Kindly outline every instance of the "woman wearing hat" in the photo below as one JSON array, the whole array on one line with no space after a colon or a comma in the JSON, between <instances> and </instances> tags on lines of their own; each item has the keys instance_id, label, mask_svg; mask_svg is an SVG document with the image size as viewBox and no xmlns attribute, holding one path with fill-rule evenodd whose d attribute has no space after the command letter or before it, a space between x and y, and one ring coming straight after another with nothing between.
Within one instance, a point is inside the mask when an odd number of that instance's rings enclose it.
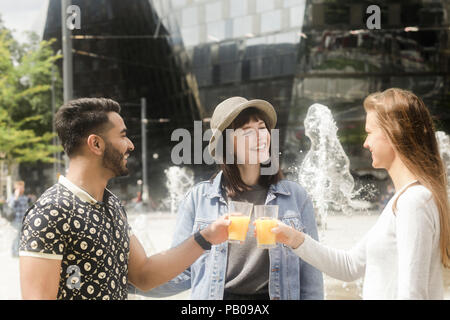
<instances>
[{"instance_id":1,"label":"woman wearing hat","mask_svg":"<svg viewBox=\"0 0 450 320\"><path fill-rule=\"evenodd\" d=\"M214 111L211 121L212 137L209 144L209 151L220 167L216 174L208 181L200 182L191 189L179 206L175 235L173 246L178 244L219 217L228 213L228 204L229 200L250 202L256 205L279 205L279 219L285 223L308 234L314 239L319 239L311 201L303 188L296 183L284 179L276 158L278 154L270 156L271 135L269 130L274 129L277 118L275 111L271 104L263 100L248 100L241 97L232 97L219 104ZM250 223L245 242L240 244L228 243L212 246L205 242L205 246L208 250L190 267L177 277L165 285L143 294L150 296L168 296L191 288L191 299L241 299L245 300L284 299L323 299L323 280L321 272L301 260L288 248L282 245L268 250L258 249L253 233L254 223ZM226 133L226 129L232 129L231 135ZM236 143L247 139L248 143Z\"/></svg>"}]
</instances>

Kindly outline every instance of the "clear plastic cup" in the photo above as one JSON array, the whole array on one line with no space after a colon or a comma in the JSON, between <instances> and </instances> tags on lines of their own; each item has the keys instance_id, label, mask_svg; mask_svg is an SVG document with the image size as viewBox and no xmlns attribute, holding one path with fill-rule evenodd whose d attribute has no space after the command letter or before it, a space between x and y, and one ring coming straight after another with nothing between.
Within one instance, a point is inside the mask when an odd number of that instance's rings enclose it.
<instances>
[{"instance_id":1,"label":"clear plastic cup","mask_svg":"<svg viewBox=\"0 0 450 320\"><path fill-rule=\"evenodd\" d=\"M240 243L245 241L251 216L253 205L252 203L235 201L229 201L228 208L229 218L231 222L228 228L228 239L230 243Z\"/></svg>"},{"instance_id":2,"label":"clear plastic cup","mask_svg":"<svg viewBox=\"0 0 450 320\"><path fill-rule=\"evenodd\" d=\"M278 205L258 205L254 207L255 211L255 220L257 239L257 247L263 249L272 248L276 246L276 235L270 230L276 227L278 223Z\"/></svg>"}]
</instances>

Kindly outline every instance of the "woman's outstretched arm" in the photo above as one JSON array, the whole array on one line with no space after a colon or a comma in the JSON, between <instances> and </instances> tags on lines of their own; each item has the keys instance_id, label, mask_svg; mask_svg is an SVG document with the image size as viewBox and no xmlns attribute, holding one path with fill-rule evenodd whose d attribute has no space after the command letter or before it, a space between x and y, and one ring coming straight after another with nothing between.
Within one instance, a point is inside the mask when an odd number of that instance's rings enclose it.
<instances>
[{"instance_id":1,"label":"woman's outstretched arm","mask_svg":"<svg viewBox=\"0 0 450 320\"><path fill-rule=\"evenodd\" d=\"M281 222L279 222L277 227L271 230L277 234L277 242L282 243L288 246L302 259L316 268L330 276L337 279L348 282L356 280L364 275L366 262L366 243L367 235L349 251L334 249L323 245L306 234L291 227Z\"/></svg>"}]
</instances>

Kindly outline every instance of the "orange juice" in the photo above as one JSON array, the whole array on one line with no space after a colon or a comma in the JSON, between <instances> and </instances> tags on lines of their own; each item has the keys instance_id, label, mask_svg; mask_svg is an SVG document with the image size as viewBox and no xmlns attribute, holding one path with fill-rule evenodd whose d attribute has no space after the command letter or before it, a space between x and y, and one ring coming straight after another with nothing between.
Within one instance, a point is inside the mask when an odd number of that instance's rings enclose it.
<instances>
[{"instance_id":1,"label":"orange juice","mask_svg":"<svg viewBox=\"0 0 450 320\"><path fill-rule=\"evenodd\" d=\"M270 229L277 227L277 220L273 219L262 219L260 218L256 220L257 238L257 242L258 246L263 245L263 246L268 245L275 245L276 243L276 235L270 231L272 230Z\"/></svg>"},{"instance_id":2,"label":"orange juice","mask_svg":"<svg viewBox=\"0 0 450 320\"><path fill-rule=\"evenodd\" d=\"M250 221L250 217L246 216L230 216L231 223L228 227L228 239L230 240L241 241L245 241L246 235L248 230L248 226Z\"/></svg>"}]
</instances>

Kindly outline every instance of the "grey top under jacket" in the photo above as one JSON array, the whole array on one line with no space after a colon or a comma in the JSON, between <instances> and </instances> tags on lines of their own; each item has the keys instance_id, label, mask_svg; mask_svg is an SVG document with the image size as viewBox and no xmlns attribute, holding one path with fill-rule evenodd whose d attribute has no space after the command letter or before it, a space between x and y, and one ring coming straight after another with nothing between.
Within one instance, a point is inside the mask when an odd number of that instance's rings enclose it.
<instances>
[{"instance_id":1,"label":"grey top under jacket","mask_svg":"<svg viewBox=\"0 0 450 320\"><path fill-rule=\"evenodd\" d=\"M242 244L229 243L227 270L226 274L225 291L227 293L239 295L253 295L268 294L269 273L270 265L268 250L257 248L257 242L254 233L254 211L253 209L246 239ZM242 193L230 200L237 201L249 202L255 205L261 205L265 204L268 189L259 185L254 185L251 190Z\"/></svg>"}]
</instances>

